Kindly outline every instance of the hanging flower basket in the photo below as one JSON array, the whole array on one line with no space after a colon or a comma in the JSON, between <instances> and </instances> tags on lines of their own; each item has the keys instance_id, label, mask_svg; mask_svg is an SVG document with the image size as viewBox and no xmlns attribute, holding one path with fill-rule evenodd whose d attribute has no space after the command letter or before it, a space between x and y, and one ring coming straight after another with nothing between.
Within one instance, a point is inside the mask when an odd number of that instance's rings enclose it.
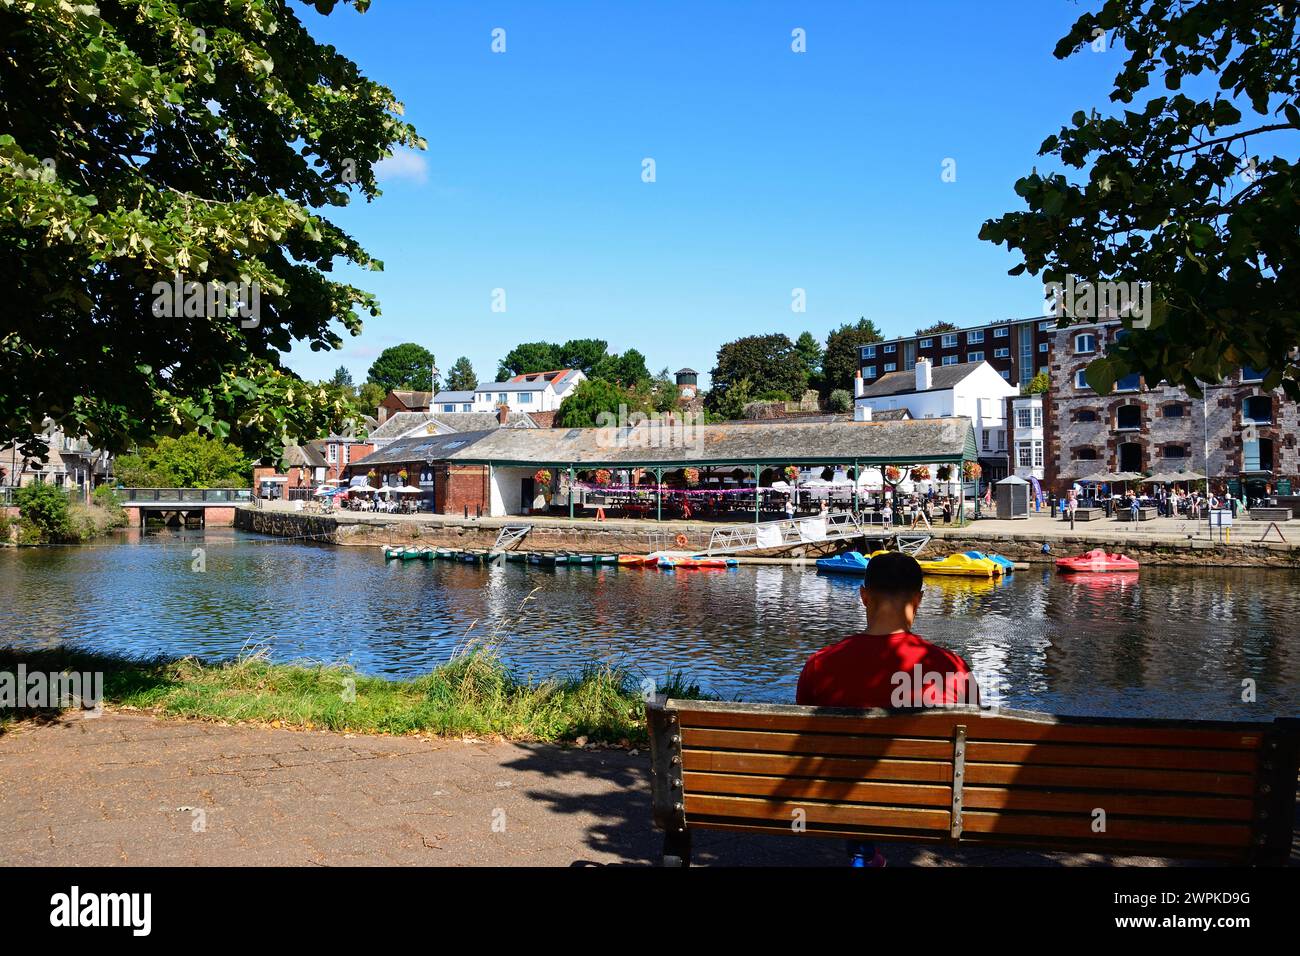
<instances>
[{"instance_id":1,"label":"hanging flower basket","mask_svg":"<svg viewBox=\"0 0 1300 956\"><path fill-rule=\"evenodd\" d=\"M887 466L884 470L884 476L887 481L892 484L896 484L902 480L902 470L895 466Z\"/></svg>"},{"instance_id":2,"label":"hanging flower basket","mask_svg":"<svg viewBox=\"0 0 1300 956\"><path fill-rule=\"evenodd\" d=\"M542 486L549 486L552 480L552 473L546 469L539 469L533 476L535 483Z\"/></svg>"},{"instance_id":3,"label":"hanging flower basket","mask_svg":"<svg viewBox=\"0 0 1300 956\"><path fill-rule=\"evenodd\" d=\"M964 480L969 481L977 480L982 474L982 467L976 462L967 461L963 463L962 473Z\"/></svg>"},{"instance_id":4,"label":"hanging flower basket","mask_svg":"<svg viewBox=\"0 0 1300 956\"><path fill-rule=\"evenodd\" d=\"M594 474L594 481L597 486L606 486L610 484L612 479L611 472L607 469L597 469Z\"/></svg>"},{"instance_id":5,"label":"hanging flower basket","mask_svg":"<svg viewBox=\"0 0 1300 956\"><path fill-rule=\"evenodd\" d=\"M785 480L791 484L796 484L799 477L799 469L795 466L787 466L783 472Z\"/></svg>"},{"instance_id":6,"label":"hanging flower basket","mask_svg":"<svg viewBox=\"0 0 1300 956\"><path fill-rule=\"evenodd\" d=\"M398 477L403 485L408 484L408 472L404 469L398 471Z\"/></svg>"},{"instance_id":7,"label":"hanging flower basket","mask_svg":"<svg viewBox=\"0 0 1300 956\"><path fill-rule=\"evenodd\" d=\"M911 470L911 479L916 482L926 481L930 479L930 471L928 466L917 466Z\"/></svg>"},{"instance_id":8,"label":"hanging flower basket","mask_svg":"<svg viewBox=\"0 0 1300 956\"><path fill-rule=\"evenodd\" d=\"M937 476L938 480L946 482L952 477L952 465L940 465L937 470Z\"/></svg>"},{"instance_id":9,"label":"hanging flower basket","mask_svg":"<svg viewBox=\"0 0 1300 956\"><path fill-rule=\"evenodd\" d=\"M692 468L685 468L683 474L687 486L694 487L698 485L700 481L700 474L698 469Z\"/></svg>"}]
</instances>

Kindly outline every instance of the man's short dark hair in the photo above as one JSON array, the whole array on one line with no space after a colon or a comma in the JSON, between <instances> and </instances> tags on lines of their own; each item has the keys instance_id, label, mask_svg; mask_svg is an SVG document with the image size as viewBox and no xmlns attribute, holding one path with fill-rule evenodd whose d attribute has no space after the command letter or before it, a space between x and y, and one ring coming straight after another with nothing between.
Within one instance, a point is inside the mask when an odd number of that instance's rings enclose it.
<instances>
[{"instance_id":1,"label":"man's short dark hair","mask_svg":"<svg viewBox=\"0 0 1300 956\"><path fill-rule=\"evenodd\" d=\"M919 564L913 557L901 552L889 552L869 559L864 578L863 587L881 596L905 598L911 597L922 590L923 575Z\"/></svg>"}]
</instances>

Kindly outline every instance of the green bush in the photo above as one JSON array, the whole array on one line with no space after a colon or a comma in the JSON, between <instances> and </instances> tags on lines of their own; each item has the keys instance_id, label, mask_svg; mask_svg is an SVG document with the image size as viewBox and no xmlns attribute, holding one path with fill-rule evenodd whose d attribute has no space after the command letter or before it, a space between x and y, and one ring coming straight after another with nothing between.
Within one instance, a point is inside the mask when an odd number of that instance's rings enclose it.
<instances>
[{"instance_id":1,"label":"green bush","mask_svg":"<svg viewBox=\"0 0 1300 956\"><path fill-rule=\"evenodd\" d=\"M852 409L853 403L853 398L849 391L842 389L836 389L831 391L828 397L828 406L831 411L838 412L846 412Z\"/></svg>"},{"instance_id":2,"label":"green bush","mask_svg":"<svg viewBox=\"0 0 1300 956\"><path fill-rule=\"evenodd\" d=\"M162 437L152 446L141 449L136 453L118 456L115 465L115 473L119 482L126 487L182 487L189 488L248 487L251 481L251 463L238 448L228 443L196 434L174 437Z\"/></svg>"},{"instance_id":3,"label":"green bush","mask_svg":"<svg viewBox=\"0 0 1300 956\"><path fill-rule=\"evenodd\" d=\"M37 542L47 543L73 541L78 540L79 536L71 518L68 496L64 489L49 484L39 483L19 488L15 494L15 501L19 508L24 528L20 530L20 540L26 539L23 543L30 543L33 535Z\"/></svg>"}]
</instances>

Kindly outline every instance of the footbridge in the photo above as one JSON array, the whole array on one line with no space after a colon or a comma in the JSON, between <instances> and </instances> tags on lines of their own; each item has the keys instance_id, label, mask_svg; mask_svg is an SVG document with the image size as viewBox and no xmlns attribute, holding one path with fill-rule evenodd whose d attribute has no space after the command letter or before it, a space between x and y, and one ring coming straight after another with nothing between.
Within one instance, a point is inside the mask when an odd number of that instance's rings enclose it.
<instances>
[{"instance_id":1,"label":"footbridge","mask_svg":"<svg viewBox=\"0 0 1300 956\"><path fill-rule=\"evenodd\" d=\"M252 488L121 488L116 491L125 509L136 512L136 521L142 528L150 518L161 519L165 525L196 527L233 524L235 507L254 503Z\"/></svg>"}]
</instances>

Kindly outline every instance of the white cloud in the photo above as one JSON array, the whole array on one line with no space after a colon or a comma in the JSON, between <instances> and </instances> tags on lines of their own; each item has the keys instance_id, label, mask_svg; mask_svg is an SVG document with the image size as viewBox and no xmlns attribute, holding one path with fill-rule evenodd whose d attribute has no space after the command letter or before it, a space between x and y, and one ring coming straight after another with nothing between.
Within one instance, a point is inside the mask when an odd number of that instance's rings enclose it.
<instances>
[{"instance_id":1,"label":"white cloud","mask_svg":"<svg viewBox=\"0 0 1300 956\"><path fill-rule=\"evenodd\" d=\"M381 181L406 180L423 184L427 178L427 161L420 152L400 148L393 156L381 160L375 167L376 175Z\"/></svg>"}]
</instances>

